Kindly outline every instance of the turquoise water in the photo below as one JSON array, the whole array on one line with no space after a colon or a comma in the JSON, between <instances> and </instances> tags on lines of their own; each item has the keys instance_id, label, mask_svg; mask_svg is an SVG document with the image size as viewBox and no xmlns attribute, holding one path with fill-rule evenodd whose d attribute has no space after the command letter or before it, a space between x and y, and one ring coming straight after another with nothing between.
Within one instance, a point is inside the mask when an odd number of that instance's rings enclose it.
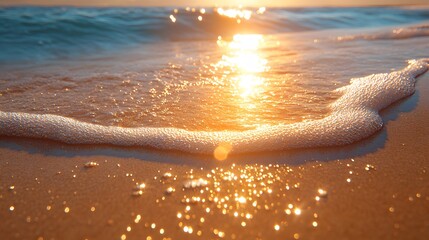
<instances>
[{"instance_id":1,"label":"turquoise water","mask_svg":"<svg viewBox=\"0 0 429 240\"><path fill-rule=\"evenodd\" d=\"M210 8L204 9L203 15L198 7L194 12L179 8L176 14L172 8L82 8L60 7L11 7L9 8L0 8L0 53L0 63L14 61L18 62L51 59L62 59L91 54L98 54L108 51L118 51L122 48L135 47L145 43L156 42L208 40L215 39L220 35L224 37L230 37L239 32L244 33L272 34L322 30L327 29L351 29L371 27L393 26L403 24L410 24L429 20L429 9L381 7L377 8L277 8L269 9L262 14L258 14L256 9L248 9L253 12L249 19L237 24L236 18L229 18L217 13L216 9ZM169 15L175 16L177 22L170 21ZM204 21L198 21L198 16L202 16Z\"/></svg>"}]
</instances>

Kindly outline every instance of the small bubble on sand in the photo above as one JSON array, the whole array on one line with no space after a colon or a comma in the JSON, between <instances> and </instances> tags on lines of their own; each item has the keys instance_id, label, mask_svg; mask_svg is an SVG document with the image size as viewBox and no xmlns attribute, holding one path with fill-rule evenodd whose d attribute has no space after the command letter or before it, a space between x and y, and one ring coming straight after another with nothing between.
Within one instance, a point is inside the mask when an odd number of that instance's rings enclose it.
<instances>
[{"instance_id":1,"label":"small bubble on sand","mask_svg":"<svg viewBox=\"0 0 429 240\"><path fill-rule=\"evenodd\" d=\"M370 164L366 164L365 169L367 171L376 170L375 166L374 166Z\"/></svg>"},{"instance_id":2,"label":"small bubble on sand","mask_svg":"<svg viewBox=\"0 0 429 240\"><path fill-rule=\"evenodd\" d=\"M162 178L164 179L168 179L172 177L172 173L168 172L167 172L163 174Z\"/></svg>"},{"instance_id":3,"label":"small bubble on sand","mask_svg":"<svg viewBox=\"0 0 429 240\"><path fill-rule=\"evenodd\" d=\"M85 168L92 168L100 165L96 162L91 161L89 162L88 162L84 164Z\"/></svg>"},{"instance_id":4,"label":"small bubble on sand","mask_svg":"<svg viewBox=\"0 0 429 240\"><path fill-rule=\"evenodd\" d=\"M136 190L141 190L145 189L146 185L145 183L140 183L142 184L138 184L133 188Z\"/></svg>"},{"instance_id":5,"label":"small bubble on sand","mask_svg":"<svg viewBox=\"0 0 429 240\"><path fill-rule=\"evenodd\" d=\"M171 187L168 187L165 192L166 194L170 195L175 192L175 188Z\"/></svg>"},{"instance_id":6,"label":"small bubble on sand","mask_svg":"<svg viewBox=\"0 0 429 240\"><path fill-rule=\"evenodd\" d=\"M139 183L141 184L137 184L134 188L132 194L134 196L139 196L143 195L143 191L146 187L146 184L144 183Z\"/></svg>"},{"instance_id":7,"label":"small bubble on sand","mask_svg":"<svg viewBox=\"0 0 429 240\"><path fill-rule=\"evenodd\" d=\"M183 187L188 189L191 188L203 187L207 185L208 185L208 181L202 178L198 178L200 179L194 179L186 180L183 185Z\"/></svg>"},{"instance_id":8,"label":"small bubble on sand","mask_svg":"<svg viewBox=\"0 0 429 240\"><path fill-rule=\"evenodd\" d=\"M143 191L141 190L136 190L132 192L132 195L135 196L139 196L143 195Z\"/></svg>"},{"instance_id":9,"label":"small bubble on sand","mask_svg":"<svg viewBox=\"0 0 429 240\"><path fill-rule=\"evenodd\" d=\"M319 188L318 191L319 197L327 197L328 194L326 190Z\"/></svg>"},{"instance_id":10,"label":"small bubble on sand","mask_svg":"<svg viewBox=\"0 0 429 240\"><path fill-rule=\"evenodd\" d=\"M141 215L137 215L134 221L136 224L140 222L141 218Z\"/></svg>"}]
</instances>

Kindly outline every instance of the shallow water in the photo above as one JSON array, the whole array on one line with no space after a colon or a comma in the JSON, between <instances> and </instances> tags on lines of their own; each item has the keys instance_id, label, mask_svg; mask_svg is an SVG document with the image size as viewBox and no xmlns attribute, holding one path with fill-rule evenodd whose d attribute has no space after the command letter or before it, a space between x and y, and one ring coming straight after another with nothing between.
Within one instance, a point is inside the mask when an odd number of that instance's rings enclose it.
<instances>
[{"instance_id":1,"label":"shallow water","mask_svg":"<svg viewBox=\"0 0 429 240\"><path fill-rule=\"evenodd\" d=\"M59 130L45 130L42 137L78 143L82 133L94 131L106 142L121 145L135 141L144 146L147 138L155 139L151 146L169 145L176 149L187 151L199 149L198 142L213 147L226 140L234 146L236 142L244 142L253 135L243 134L233 138L223 137L222 132L256 131L290 124L309 123L329 117L336 119L335 125L344 124L344 119L333 110L343 92L334 90L348 85L351 79L379 73L391 72L406 67L406 60L429 57L428 9L393 8L289 9L261 9L239 10L213 9L195 10L147 8L143 9L5 8L0 10L1 31L5 37L0 42L1 49L7 49L0 54L0 110L4 112L18 112L31 113L42 122L38 125L42 130L44 121L57 121L44 114L52 114L91 124L85 125L73 134L74 122L59 123L61 129L69 131L65 137L54 136ZM3 113L2 135L23 135L17 130L10 131L6 129L25 122L26 115L7 120ZM123 135L114 137L122 140L114 140L96 130L99 125L116 127ZM281 139L287 141L304 142L299 147L309 146L301 133L292 133L290 129ZM130 130L123 127L156 127L153 134L150 129L130 134ZM365 132L360 138L378 130L361 125L358 132ZM355 111L358 121L365 123L371 117ZM267 130L259 140L275 141ZM320 142L328 136L323 131L313 136ZM353 138L346 134L336 142L343 144ZM392 92L387 91L374 100L381 102ZM182 141L191 147L174 147L177 141ZM388 78L375 78L393 85ZM307 132L307 128L295 127L296 131ZM180 129L191 130L193 134L182 133ZM333 129L334 125L323 125Z\"/></svg>"}]
</instances>

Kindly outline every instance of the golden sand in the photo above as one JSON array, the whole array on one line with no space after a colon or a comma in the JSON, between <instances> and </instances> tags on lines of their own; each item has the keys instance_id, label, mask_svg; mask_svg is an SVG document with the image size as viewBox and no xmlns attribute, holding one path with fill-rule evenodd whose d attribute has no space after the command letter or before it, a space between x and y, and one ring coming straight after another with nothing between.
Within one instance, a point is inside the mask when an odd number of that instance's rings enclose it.
<instances>
[{"instance_id":1,"label":"golden sand","mask_svg":"<svg viewBox=\"0 0 429 240\"><path fill-rule=\"evenodd\" d=\"M419 80L416 94L384 111L382 115L387 123L383 131L365 141L342 148L320 149L240 156L229 156L225 161L205 160L206 156L195 156L176 153L145 155L146 150L126 149L119 151L107 146L69 146L47 141L10 138L1 138L0 159L0 239L260 239L426 239L429 234L429 151L427 147L429 140L429 78L427 74ZM113 149L109 154L105 149Z\"/></svg>"}]
</instances>

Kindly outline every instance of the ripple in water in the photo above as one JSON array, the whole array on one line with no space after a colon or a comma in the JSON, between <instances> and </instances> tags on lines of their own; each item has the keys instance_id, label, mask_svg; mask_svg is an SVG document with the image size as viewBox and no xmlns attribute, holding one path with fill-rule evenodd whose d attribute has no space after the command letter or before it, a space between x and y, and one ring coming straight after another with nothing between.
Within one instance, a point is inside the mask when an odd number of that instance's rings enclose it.
<instances>
[{"instance_id":1,"label":"ripple in water","mask_svg":"<svg viewBox=\"0 0 429 240\"><path fill-rule=\"evenodd\" d=\"M0 105L2 111L60 115L81 121L106 126L135 127L172 127L196 131L243 130L254 129L262 126L292 123L323 118L329 111L328 105L339 96L331 91L337 87L333 82L318 82L316 86L299 82L304 76L301 72L278 73L285 64L293 60L287 55L281 55L285 50L280 49L277 42L269 37L255 34L237 34L230 41L220 38L205 49L197 49L192 53L180 53L173 57L166 66L155 67L139 72L134 71L117 74L101 73L82 74L77 76L70 71L71 76L45 73L40 74L19 72L9 77L1 91ZM206 54L213 54L210 56L201 56ZM147 60L140 63L147 64Z\"/></svg>"}]
</instances>

